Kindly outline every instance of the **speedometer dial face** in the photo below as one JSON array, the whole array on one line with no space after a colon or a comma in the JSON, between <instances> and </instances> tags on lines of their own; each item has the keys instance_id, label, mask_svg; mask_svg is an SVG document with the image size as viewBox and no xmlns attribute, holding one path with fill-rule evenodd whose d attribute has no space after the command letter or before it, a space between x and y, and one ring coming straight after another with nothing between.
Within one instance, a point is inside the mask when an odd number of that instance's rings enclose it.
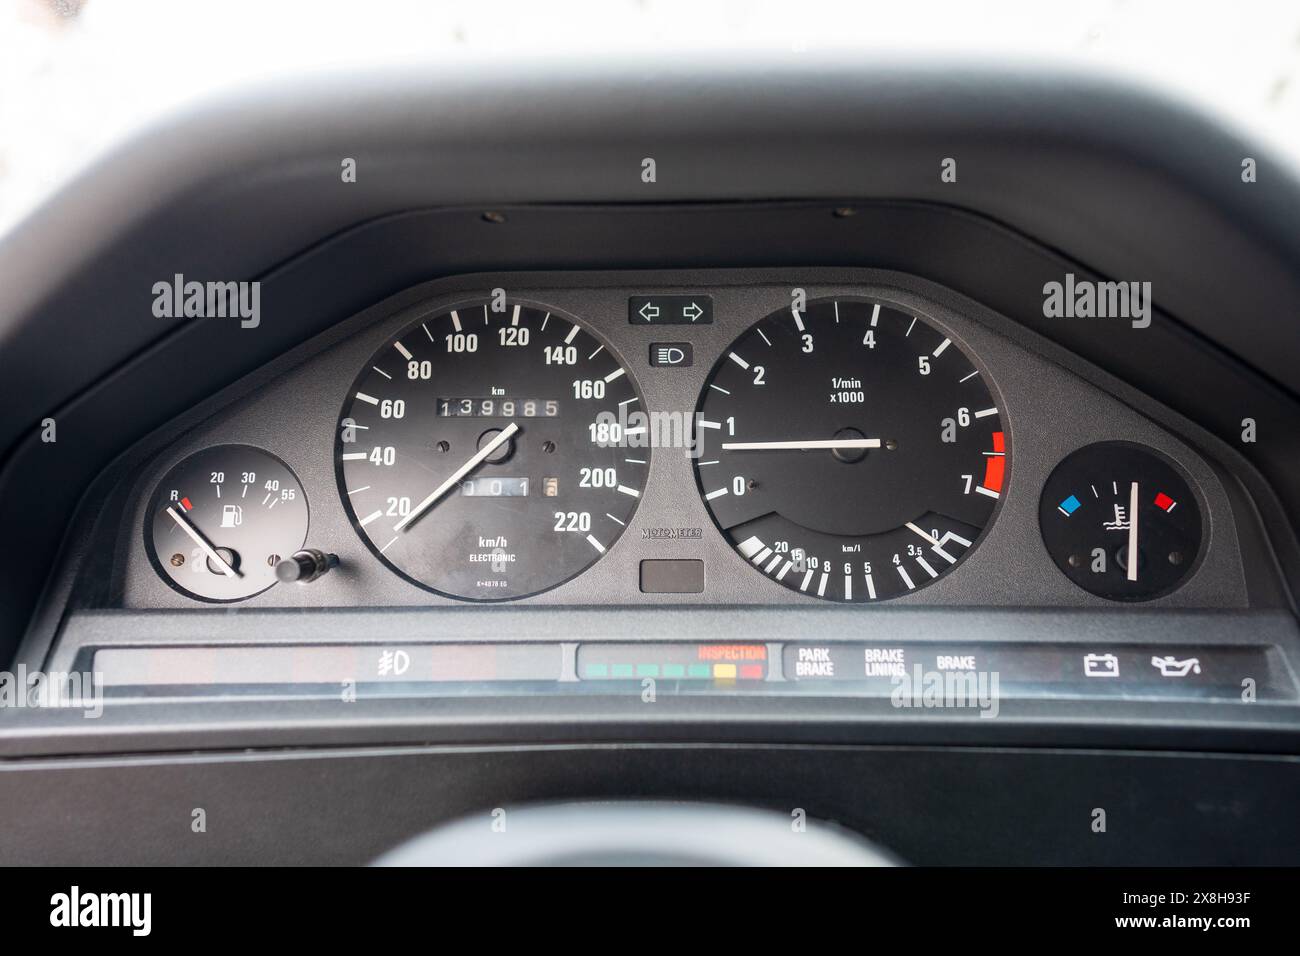
<instances>
[{"instance_id":1,"label":"speedometer dial face","mask_svg":"<svg viewBox=\"0 0 1300 956\"><path fill-rule=\"evenodd\" d=\"M437 314L404 329L372 356L351 388L340 421L336 452L341 492L356 529L383 560L415 583L449 596L480 601L515 599L550 589L580 573L613 547L636 509L648 469L649 451L619 425L643 413L639 392L625 368L594 335L565 314L511 302L501 312L480 301Z\"/></svg>"},{"instance_id":2,"label":"speedometer dial face","mask_svg":"<svg viewBox=\"0 0 1300 956\"><path fill-rule=\"evenodd\" d=\"M983 374L954 341L923 319L868 300L812 301L802 313L787 309L764 318L728 347L707 380L699 405L696 473L701 494L716 523L755 570L793 590L823 599L851 602L883 600L919 590L949 572L969 554L992 519L1009 475L1009 449L1001 413Z\"/></svg>"}]
</instances>

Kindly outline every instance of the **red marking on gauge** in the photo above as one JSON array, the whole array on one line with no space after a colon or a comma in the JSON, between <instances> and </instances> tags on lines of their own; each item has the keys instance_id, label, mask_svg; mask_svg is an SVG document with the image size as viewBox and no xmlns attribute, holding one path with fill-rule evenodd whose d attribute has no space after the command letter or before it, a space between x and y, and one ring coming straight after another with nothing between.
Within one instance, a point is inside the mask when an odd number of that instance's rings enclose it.
<instances>
[{"instance_id":1,"label":"red marking on gauge","mask_svg":"<svg viewBox=\"0 0 1300 956\"><path fill-rule=\"evenodd\" d=\"M767 659L767 649L765 645L743 644L701 644L696 647L696 656L698 660L709 661L763 661Z\"/></svg>"},{"instance_id":2,"label":"red marking on gauge","mask_svg":"<svg viewBox=\"0 0 1300 956\"><path fill-rule=\"evenodd\" d=\"M993 451L991 455L986 458L986 472L982 483L985 488L992 491L1001 492L1004 479L1005 465L1005 440L1003 432L999 431L992 434Z\"/></svg>"},{"instance_id":3,"label":"red marking on gauge","mask_svg":"<svg viewBox=\"0 0 1300 956\"><path fill-rule=\"evenodd\" d=\"M180 503L184 510L188 512L188 511L193 510L193 506L187 497L185 497L180 500Z\"/></svg>"},{"instance_id":4,"label":"red marking on gauge","mask_svg":"<svg viewBox=\"0 0 1300 956\"><path fill-rule=\"evenodd\" d=\"M1167 513L1172 511L1177 502L1162 491L1156 495L1154 501L1155 505Z\"/></svg>"}]
</instances>

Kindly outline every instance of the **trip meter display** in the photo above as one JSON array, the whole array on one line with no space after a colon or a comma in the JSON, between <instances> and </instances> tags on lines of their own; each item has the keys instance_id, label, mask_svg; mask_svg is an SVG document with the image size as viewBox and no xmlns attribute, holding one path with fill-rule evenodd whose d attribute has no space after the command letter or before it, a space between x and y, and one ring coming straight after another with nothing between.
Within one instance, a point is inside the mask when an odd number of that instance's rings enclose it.
<instances>
[{"instance_id":1,"label":"trip meter display","mask_svg":"<svg viewBox=\"0 0 1300 956\"><path fill-rule=\"evenodd\" d=\"M583 571L613 547L636 509L648 470L649 452L621 424L640 411L640 396L626 369L601 341L569 315L515 302L496 312L484 301L435 314L406 328L371 357L349 391L339 424L336 453L340 490L355 527L381 559L413 582L447 596L478 601L510 600L551 589Z\"/></svg>"},{"instance_id":2,"label":"trip meter display","mask_svg":"<svg viewBox=\"0 0 1300 956\"><path fill-rule=\"evenodd\" d=\"M716 523L754 569L793 591L828 600L863 603L911 593L941 578L969 554L992 519L1009 478L1009 448L1001 411L982 372L950 337L920 317L865 300L811 301L803 311L787 309L766 317L729 346L711 372L698 406L698 488Z\"/></svg>"}]
</instances>

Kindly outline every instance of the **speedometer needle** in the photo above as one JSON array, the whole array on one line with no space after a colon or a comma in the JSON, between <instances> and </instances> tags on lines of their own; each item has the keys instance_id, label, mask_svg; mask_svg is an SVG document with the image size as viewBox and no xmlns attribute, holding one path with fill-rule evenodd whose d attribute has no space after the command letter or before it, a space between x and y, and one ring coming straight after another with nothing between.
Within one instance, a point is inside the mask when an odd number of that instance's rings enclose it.
<instances>
[{"instance_id":1,"label":"speedometer needle","mask_svg":"<svg viewBox=\"0 0 1300 956\"><path fill-rule=\"evenodd\" d=\"M788 441L742 442L725 442L720 446L724 450L806 450L869 449L882 447L882 439L864 439Z\"/></svg>"},{"instance_id":2,"label":"speedometer needle","mask_svg":"<svg viewBox=\"0 0 1300 956\"><path fill-rule=\"evenodd\" d=\"M480 464L501 445L512 437L518 430L518 425L512 422L468 460L394 526L393 531L399 532L405 529L466 475Z\"/></svg>"},{"instance_id":3,"label":"speedometer needle","mask_svg":"<svg viewBox=\"0 0 1300 956\"><path fill-rule=\"evenodd\" d=\"M233 578L240 576L219 553L194 527L169 505L166 510L179 526L222 571L227 576Z\"/></svg>"}]
</instances>

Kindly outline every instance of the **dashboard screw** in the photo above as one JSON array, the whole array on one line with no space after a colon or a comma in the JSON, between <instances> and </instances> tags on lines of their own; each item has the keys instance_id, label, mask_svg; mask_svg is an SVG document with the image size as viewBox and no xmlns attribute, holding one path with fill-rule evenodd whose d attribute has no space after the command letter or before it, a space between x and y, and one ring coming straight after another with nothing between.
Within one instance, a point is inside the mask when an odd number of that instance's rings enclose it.
<instances>
[{"instance_id":1,"label":"dashboard screw","mask_svg":"<svg viewBox=\"0 0 1300 956\"><path fill-rule=\"evenodd\" d=\"M170 564L174 567L181 567L185 562L185 556L181 553L174 553L170 559Z\"/></svg>"},{"instance_id":2,"label":"dashboard screw","mask_svg":"<svg viewBox=\"0 0 1300 956\"><path fill-rule=\"evenodd\" d=\"M556 445L554 441L547 440L543 444L543 451L548 454L554 453L556 449Z\"/></svg>"},{"instance_id":3,"label":"dashboard screw","mask_svg":"<svg viewBox=\"0 0 1300 956\"><path fill-rule=\"evenodd\" d=\"M437 451L441 453L447 453L450 448L449 442L445 441L439 441L436 446Z\"/></svg>"}]
</instances>

